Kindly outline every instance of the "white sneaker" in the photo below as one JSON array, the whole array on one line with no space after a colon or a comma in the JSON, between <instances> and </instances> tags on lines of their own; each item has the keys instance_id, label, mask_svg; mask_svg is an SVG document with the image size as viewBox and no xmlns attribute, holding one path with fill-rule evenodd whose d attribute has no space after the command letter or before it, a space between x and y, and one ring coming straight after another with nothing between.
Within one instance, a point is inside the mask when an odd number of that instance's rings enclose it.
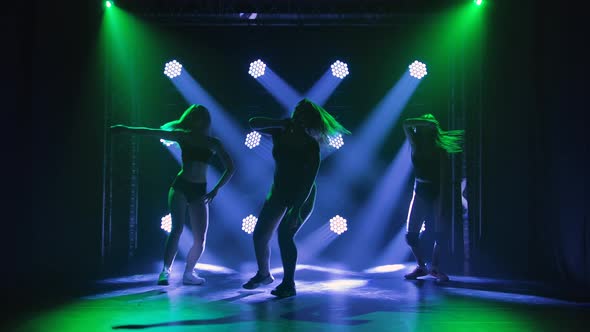
<instances>
[{"instance_id":1,"label":"white sneaker","mask_svg":"<svg viewBox=\"0 0 590 332\"><path fill-rule=\"evenodd\" d=\"M198 276L197 271L196 273L194 270L189 273L185 272L183 275L183 284L188 285L202 285L205 281L205 279Z\"/></svg>"},{"instance_id":2,"label":"white sneaker","mask_svg":"<svg viewBox=\"0 0 590 332\"><path fill-rule=\"evenodd\" d=\"M169 281L168 280L170 275L170 271L166 270L164 270L160 273L157 284L160 285L169 285Z\"/></svg>"}]
</instances>

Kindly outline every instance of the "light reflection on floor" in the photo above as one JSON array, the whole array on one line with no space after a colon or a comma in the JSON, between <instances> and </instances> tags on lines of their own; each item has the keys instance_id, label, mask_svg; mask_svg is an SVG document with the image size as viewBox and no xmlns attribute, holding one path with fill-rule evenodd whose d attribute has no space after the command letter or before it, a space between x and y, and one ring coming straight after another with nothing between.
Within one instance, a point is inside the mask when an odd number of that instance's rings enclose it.
<instances>
[{"instance_id":1,"label":"light reflection on floor","mask_svg":"<svg viewBox=\"0 0 590 332\"><path fill-rule=\"evenodd\" d=\"M179 331L200 328L209 331L414 331L437 329L459 331L486 331L490 330L527 331L560 331L564 321L570 322L567 331L575 331L589 322L590 305L565 301L535 294L533 288L524 293L524 285L502 280L452 276L450 283L438 283L430 277L414 281L405 281L402 276L414 266L390 265L368 269L363 272L309 265L299 265L296 273L297 296L279 300L268 292L281 281L282 273L280 269L273 271L276 279L273 284L253 290L245 290L240 287L251 275L220 266L203 264L198 266L199 273L208 280L204 286L184 286L181 282L181 271L173 271L170 286L156 286L157 273L108 279L97 282L93 291L78 301L45 313L40 313L23 323L17 331L93 331L142 329L163 328Z\"/></svg>"},{"instance_id":2,"label":"light reflection on floor","mask_svg":"<svg viewBox=\"0 0 590 332\"><path fill-rule=\"evenodd\" d=\"M306 294L321 294L346 292L347 296L389 300L396 299L401 295L408 300L416 300L416 290L423 286L419 285L428 280L437 285L442 292L463 296L514 303L541 304L579 304L562 300L534 295L488 290L479 288L490 287L495 282L500 285L506 285L510 281L481 278L452 276L451 281L447 283L437 283L432 277L425 277L416 281L407 281L399 278L413 268L400 264L386 265L367 269L363 272L348 271L343 269L328 268L319 266L301 264L297 266L297 291L299 295ZM152 283L150 286L128 287L107 292L94 294L84 297L86 299L106 298L157 291L170 295L188 293L195 294L214 301L226 298L234 298L246 301L257 301L270 296L267 289L272 289L272 285L251 291L242 289L240 285L247 280L250 276L239 274L234 270L222 266L199 263L197 268L208 281L205 286L184 286L181 282L181 272L173 271L171 278L171 286L156 286L157 274L147 274L101 280L97 284L126 285ZM396 287L389 288L375 282L374 274L391 276L391 284L397 283ZM276 268L271 271L276 279L274 285L278 284L282 276L282 268ZM468 284L472 287L463 287Z\"/></svg>"}]
</instances>

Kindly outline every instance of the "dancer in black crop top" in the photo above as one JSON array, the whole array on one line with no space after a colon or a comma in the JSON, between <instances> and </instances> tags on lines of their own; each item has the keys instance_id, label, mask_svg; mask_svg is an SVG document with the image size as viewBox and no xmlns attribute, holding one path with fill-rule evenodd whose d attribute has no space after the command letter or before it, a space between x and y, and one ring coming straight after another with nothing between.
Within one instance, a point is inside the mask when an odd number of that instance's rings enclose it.
<instances>
[{"instance_id":1,"label":"dancer in black crop top","mask_svg":"<svg viewBox=\"0 0 590 332\"><path fill-rule=\"evenodd\" d=\"M435 117L431 114L425 114L418 118L409 118L404 121L404 131L410 143L412 151L411 156L415 179L413 195L408 214L406 240L414 255L418 265L413 271L405 275L405 279L413 279L430 274L440 281L445 281L449 280L448 276L439 269L439 242L443 240L444 226L442 222L443 214L443 195L448 189L448 184L450 177L448 170L448 154L462 152L461 142L462 143L463 130L443 131ZM430 269L426 269L426 264L420 249L420 231L425 220L429 222L429 229L434 230L435 238Z\"/></svg>"},{"instance_id":2,"label":"dancer in black crop top","mask_svg":"<svg viewBox=\"0 0 590 332\"><path fill-rule=\"evenodd\" d=\"M315 181L320 165L320 143L326 142L328 137L340 133L350 133L323 108L307 99L303 99L297 105L290 119L275 119L256 117L249 120L250 126L255 130L273 137L273 157L275 161L274 181L261 211L254 231L253 238L258 268L257 274L242 286L247 289L253 289L265 284L270 284L274 279L270 273L270 249L269 244L273 231L278 227L278 237L284 273L283 282L270 292L279 298L296 295L294 279L297 256L297 249L293 239L297 232L310 215L314 206L316 192Z\"/></svg>"},{"instance_id":3,"label":"dancer in black crop top","mask_svg":"<svg viewBox=\"0 0 590 332\"><path fill-rule=\"evenodd\" d=\"M189 146L186 144L181 144L182 158L183 163L187 163L193 161L197 161L205 163L208 163L211 159L214 153L211 149L205 147L193 146Z\"/></svg>"},{"instance_id":4,"label":"dancer in black crop top","mask_svg":"<svg viewBox=\"0 0 590 332\"><path fill-rule=\"evenodd\" d=\"M205 282L194 269L204 249L208 225L208 205L216 195L219 189L228 182L234 172L233 162L219 140L209 136L209 132L211 119L208 110L201 105L191 105L182 115L179 119L165 124L160 129L119 125L115 125L110 128L113 133L123 133L153 136L176 142L180 145L182 153L182 167L170 187L168 203L172 221L172 229L166 241L164 257L164 265L158 280L158 285L167 285L173 262L178 250L178 244L188 212L193 235L193 244L186 257L186 265L183 277L183 284L199 285ZM208 164L213 155L217 155L225 167L225 171L215 186L207 193L206 175Z\"/></svg>"}]
</instances>

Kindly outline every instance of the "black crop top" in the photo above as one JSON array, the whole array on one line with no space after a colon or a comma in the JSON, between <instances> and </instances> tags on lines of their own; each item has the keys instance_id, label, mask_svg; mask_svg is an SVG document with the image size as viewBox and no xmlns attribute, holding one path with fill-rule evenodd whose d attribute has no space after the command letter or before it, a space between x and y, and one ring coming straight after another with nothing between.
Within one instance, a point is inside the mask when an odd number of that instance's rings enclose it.
<instances>
[{"instance_id":1,"label":"black crop top","mask_svg":"<svg viewBox=\"0 0 590 332\"><path fill-rule=\"evenodd\" d=\"M307 135L289 133L289 127L284 131L278 130L273 133L273 147L272 154L275 161L275 165L274 184L284 190L292 190L301 185L301 178L310 172L316 174L320 159L319 156L320 151L317 141L311 137ZM304 189L309 190L309 188Z\"/></svg>"},{"instance_id":2,"label":"black crop top","mask_svg":"<svg viewBox=\"0 0 590 332\"><path fill-rule=\"evenodd\" d=\"M210 161L211 157L213 156L213 152L209 149L188 144L180 144L181 149L182 153L182 159L183 163L195 161L204 162L206 163Z\"/></svg>"},{"instance_id":3,"label":"black crop top","mask_svg":"<svg viewBox=\"0 0 590 332\"><path fill-rule=\"evenodd\" d=\"M414 167L414 171L415 177L435 183L438 183L440 176L440 170L441 164L440 155L438 151L434 151L430 153L419 153L413 152L411 156L412 163Z\"/></svg>"}]
</instances>

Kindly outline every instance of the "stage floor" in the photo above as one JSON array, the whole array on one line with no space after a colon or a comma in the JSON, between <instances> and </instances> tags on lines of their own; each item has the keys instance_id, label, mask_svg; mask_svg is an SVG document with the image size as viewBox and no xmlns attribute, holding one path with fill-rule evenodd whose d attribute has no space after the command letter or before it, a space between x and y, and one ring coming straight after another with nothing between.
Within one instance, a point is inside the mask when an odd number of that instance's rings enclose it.
<instances>
[{"instance_id":1,"label":"stage floor","mask_svg":"<svg viewBox=\"0 0 590 332\"><path fill-rule=\"evenodd\" d=\"M155 286L156 274L143 274L97 281L88 293L67 302L25 314L9 327L10 331L102 331L125 330L175 331L435 331L586 331L590 318L590 303L561 299L533 284L511 281L455 276L448 283L438 283L430 277L415 281L407 281L402 278L413 266L394 265L371 271L355 272L311 266L299 265L297 275L297 296L278 300L268 292L280 282L281 270L274 271L275 283L255 290L245 290L240 287L252 274L241 271L236 271L216 266L203 265L201 275L208 280L204 286L182 286L180 272L172 274L170 286Z\"/></svg>"}]
</instances>

